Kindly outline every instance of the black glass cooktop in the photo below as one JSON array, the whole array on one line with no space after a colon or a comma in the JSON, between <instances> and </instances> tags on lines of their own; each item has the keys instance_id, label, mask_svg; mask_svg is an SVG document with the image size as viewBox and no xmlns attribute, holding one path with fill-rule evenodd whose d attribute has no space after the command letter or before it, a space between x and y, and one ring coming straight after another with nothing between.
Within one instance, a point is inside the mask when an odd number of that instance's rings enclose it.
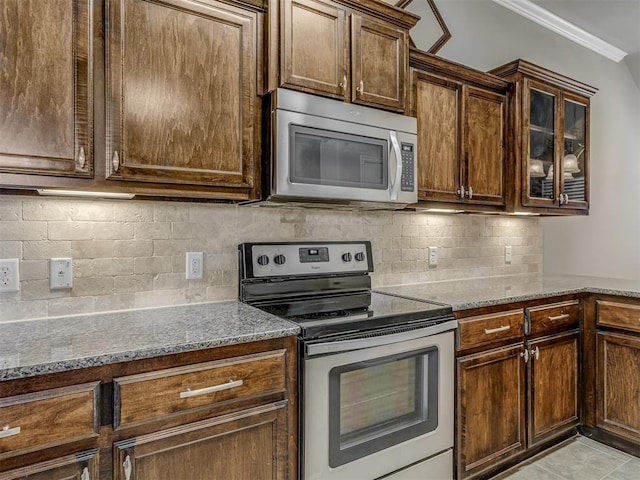
<instances>
[{"instance_id":1,"label":"black glass cooktop","mask_svg":"<svg viewBox=\"0 0 640 480\"><path fill-rule=\"evenodd\" d=\"M279 300L254 304L258 308L298 324L302 330L301 336L305 339L316 338L375 329L399 325L406 325L416 322L434 324L451 319L451 306L433 302L419 301L382 293L367 291L336 295L312 296L287 300Z\"/></svg>"}]
</instances>

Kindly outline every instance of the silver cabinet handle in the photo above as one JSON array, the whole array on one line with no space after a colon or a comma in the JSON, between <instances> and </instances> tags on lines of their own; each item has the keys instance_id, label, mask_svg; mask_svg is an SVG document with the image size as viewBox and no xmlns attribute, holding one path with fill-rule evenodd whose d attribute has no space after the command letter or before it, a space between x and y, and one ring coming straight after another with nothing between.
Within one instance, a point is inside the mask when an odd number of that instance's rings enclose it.
<instances>
[{"instance_id":1,"label":"silver cabinet handle","mask_svg":"<svg viewBox=\"0 0 640 480\"><path fill-rule=\"evenodd\" d=\"M339 84L343 91L346 91L347 84L347 80L346 73L343 77L343 81L340 83Z\"/></svg>"},{"instance_id":2,"label":"silver cabinet handle","mask_svg":"<svg viewBox=\"0 0 640 480\"><path fill-rule=\"evenodd\" d=\"M391 165L388 166L390 170L389 175L394 174L391 192L391 200L396 201L398 197L398 193L400 188L402 171L402 155L399 143L397 137L397 133L394 131L390 131L389 134L390 139L394 153L396 163L395 166L395 172L391 172Z\"/></svg>"},{"instance_id":3,"label":"silver cabinet handle","mask_svg":"<svg viewBox=\"0 0 640 480\"><path fill-rule=\"evenodd\" d=\"M20 434L21 430L20 426L12 428L9 427L9 425L4 425L0 431L0 439Z\"/></svg>"},{"instance_id":4,"label":"silver cabinet handle","mask_svg":"<svg viewBox=\"0 0 640 480\"><path fill-rule=\"evenodd\" d=\"M564 203L567 204L568 204L569 200L568 194L564 193L566 194L562 194L564 195Z\"/></svg>"},{"instance_id":5,"label":"silver cabinet handle","mask_svg":"<svg viewBox=\"0 0 640 480\"><path fill-rule=\"evenodd\" d=\"M361 80L358 87L356 87L356 91L360 93L361 95L364 91L364 85L362 80Z\"/></svg>"},{"instance_id":6,"label":"silver cabinet handle","mask_svg":"<svg viewBox=\"0 0 640 480\"><path fill-rule=\"evenodd\" d=\"M539 353L539 348L537 345L534 351L534 349L531 349L531 353L530 351L531 357L535 357L536 361L537 359L538 361L540 352Z\"/></svg>"},{"instance_id":7,"label":"silver cabinet handle","mask_svg":"<svg viewBox=\"0 0 640 480\"><path fill-rule=\"evenodd\" d=\"M132 466L131 462L130 457L131 456L127 455L123 463L123 467L125 478L125 480L130 480L132 471Z\"/></svg>"},{"instance_id":8,"label":"silver cabinet handle","mask_svg":"<svg viewBox=\"0 0 640 480\"><path fill-rule=\"evenodd\" d=\"M524 357L524 362L527 363L528 363L529 359L529 352L526 348L523 353L522 351L520 354L521 357Z\"/></svg>"},{"instance_id":9,"label":"silver cabinet handle","mask_svg":"<svg viewBox=\"0 0 640 480\"><path fill-rule=\"evenodd\" d=\"M231 380L227 383L218 385L195 390L190 390L188 387L186 391L180 393L180 398L188 398L225 390L238 387L243 385L243 379L239 380Z\"/></svg>"},{"instance_id":10,"label":"silver cabinet handle","mask_svg":"<svg viewBox=\"0 0 640 480\"><path fill-rule=\"evenodd\" d=\"M82 469L81 480L90 480L90 475L87 467L84 467L83 471Z\"/></svg>"},{"instance_id":11,"label":"silver cabinet handle","mask_svg":"<svg viewBox=\"0 0 640 480\"><path fill-rule=\"evenodd\" d=\"M570 315L568 314L560 314L562 315L554 316L549 316L548 319L550 321L556 321L565 319L570 317Z\"/></svg>"},{"instance_id":12,"label":"silver cabinet handle","mask_svg":"<svg viewBox=\"0 0 640 480\"><path fill-rule=\"evenodd\" d=\"M507 326L501 326L496 328L490 329L484 329L485 334L490 334L505 331L509 330L512 327L509 325L505 325Z\"/></svg>"},{"instance_id":13,"label":"silver cabinet handle","mask_svg":"<svg viewBox=\"0 0 640 480\"><path fill-rule=\"evenodd\" d=\"M86 162L86 157L84 147L80 147L80 148L76 164L77 164L77 168L81 170L84 169Z\"/></svg>"},{"instance_id":14,"label":"silver cabinet handle","mask_svg":"<svg viewBox=\"0 0 640 480\"><path fill-rule=\"evenodd\" d=\"M459 195L461 199L464 199L466 192L464 186L461 186L459 190L457 190L457 194Z\"/></svg>"},{"instance_id":15,"label":"silver cabinet handle","mask_svg":"<svg viewBox=\"0 0 640 480\"><path fill-rule=\"evenodd\" d=\"M473 195L473 190L471 186L469 186L467 193L468 194L468 198L471 199L472 199Z\"/></svg>"},{"instance_id":16,"label":"silver cabinet handle","mask_svg":"<svg viewBox=\"0 0 640 480\"><path fill-rule=\"evenodd\" d=\"M561 205L564 203L564 199L563 194L559 194L561 195L557 198L557 200L560 206Z\"/></svg>"},{"instance_id":17,"label":"silver cabinet handle","mask_svg":"<svg viewBox=\"0 0 640 480\"><path fill-rule=\"evenodd\" d=\"M120 161L118 151L116 150L113 155L112 160L112 166L114 171L117 173L120 167Z\"/></svg>"}]
</instances>

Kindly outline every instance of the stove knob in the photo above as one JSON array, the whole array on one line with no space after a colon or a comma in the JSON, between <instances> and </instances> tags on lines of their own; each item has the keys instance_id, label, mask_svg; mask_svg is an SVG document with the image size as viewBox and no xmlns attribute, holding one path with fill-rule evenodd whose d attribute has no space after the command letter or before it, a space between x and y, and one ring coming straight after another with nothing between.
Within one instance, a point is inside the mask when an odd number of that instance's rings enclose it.
<instances>
[{"instance_id":1,"label":"stove knob","mask_svg":"<svg viewBox=\"0 0 640 480\"><path fill-rule=\"evenodd\" d=\"M285 263L286 259L284 255L280 254L279 254L274 257L274 262L278 265L282 265Z\"/></svg>"},{"instance_id":2,"label":"stove knob","mask_svg":"<svg viewBox=\"0 0 640 480\"><path fill-rule=\"evenodd\" d=\"M269 259L268 256L264 255L260 255L257 259L257 263L261 266L265 266L269 263Z\"/></svg>"},{"instance_id":3,"label":"stove knob","mask_svg":"<svg viewBox=\"0 0 640 480\"><path fill-rule=\"evenodd\" d=\"M365 259L365 254L362 252L357 252L355 255L355 260L358 261L364 261Z\"/></svg>"},{"instance_id":4,"label":"stove knob","mask_svg":"<svg viewBox=\"0 0 640 480\"><path fill-rule=\"evenodd\" d=\"M352 259L352 254L350 253L344 253L343 255L342 253L342 258L343 262L350 262Z\"/></svg>"}]
</instances>

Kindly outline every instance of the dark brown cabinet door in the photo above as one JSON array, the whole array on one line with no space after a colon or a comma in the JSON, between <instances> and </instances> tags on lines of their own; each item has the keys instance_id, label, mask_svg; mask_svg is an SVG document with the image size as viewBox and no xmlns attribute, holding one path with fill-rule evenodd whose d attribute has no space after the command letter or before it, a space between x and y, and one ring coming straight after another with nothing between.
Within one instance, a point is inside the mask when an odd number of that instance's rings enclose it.
<instances>
[{"instance_id":1,"label":"dark brown cabinet door","mask_svg":"<svg viewBox=\"0 0 640 480\"><path fill-rule=\"evenodd\" d=\"M256 90L256 81L258 14L211 0L196 3L185 0L148 1L144 0L108 0L106 16L108 24L107 87L108 108L107 161L107 178L173 184L217 186L251 190L254 180L254 170L257 166L256 138L259 134L256 113L259 106Z\"/></svg>"},{"instance_id":2,"label":"dark brown cabinet door","mask_svg":"<svg viewBox=\"0 0 640 480\"><path fill-rule=\"evenodd\" d=\"M504 175L505 121L505 96L476 88L469 87L458 82L416 71L413 78L414 92L414 107L418 125L418 200L488 205L505 205Z\"/></svg>"},{"instance_id":3,"label":"dark brown cabinet door","mask_svg":"<svg viewBox=\"0 0 640 480\"><path fill-rule=\"evenodd\" d=\"M489 468L500 461L525 450L525 363L523 357L523 344L509 346L459 358L457 362L457 374L459 390L457 394L457 430L456 434L458 479L465 478Z\"/></svg>"},{"instance_id":4,"label":"dark brown cabinet door","mask_svg":"<svg viewBox=\"0 0 640 480\"><path fill-rule=\"evenodd\" d=\"M114 480L174 480L178 479L199 480L282 480L286 478L287 460L286 401L194 423L116 443L114 447Z\"/></svg>"},{"instance_id":5,"label":"dark brown cabinet door","mask_svg":"<svg viewBox=\"0 0 640 480\"><path fill-rule=\"evenodd\" d=\"M579 378L579 331L572 331L529 341L525 344L530 353L529 366L529 400L528 404L529 434L529 447L561 432L571 428L579 423L579 401L580 397Z\"/></svg>"},{"instance_id":6,"label":"dark brown cabinet door","mask_svg":"<svg viewBox=\"0 0 640 480\"><path fill-rule=\"evenodd\" d=\"M640 443L640 337L602 332L597 332L597 339L596 404L596 421L598 427L629 439L634 442Z\"/></svg>"},{"instance_id":7,"label":"dark brown cabinet door","mask_svg":"<svg viewBox=\"0 0 640 480\"><path fill-rule=\"evenodd\" d=\"M348 99L348 85L350 74L348 60L348 35L345 9L333 3L320 0L283 0L282 5L282 13L281 82L283 86L289 86L313 93L318 93L344 100Z\"/></svg>"},{"instance_id":8,"label":"dark brown cabinet door","mask_svg":"<svg viewBox=\"0 0 640 480\"><path fill-rule=\"evenodd\" d=\"M19 480L23 479L36 480L99 480L99 472L97 450L87 452L83 452L76 455L71 455L5 472L0 474L0 480Z\"/></svg>"},{"instance_id":9,"label":"dark brown cabinet door","mask_svg":"<svg viewBox=\"0 0 640 480\"><path fill-rule=\"evenodd\" d=\"M461 170L459 160L459 145L461 136L458 109L462 90L460 84L418 72L414 72L414 102L418 133L418 199L424 200L458 201L461 182Z\"/></svg>"},{"instance_id":10,"label":"dark brown cabinet door","mask_svg":"<svg viewBox=\"0 0 640 480\"><path fill-rule=\"evenodd\" d=\"M406 90L405 83L408 76L408 46L406 34L403 30L395 29L357 14L352 14L351 29L352 36L351 47L352 76L351 89L351 97L353 102L400 112L404 112L406 100Z\"/></svg>"},{"instance_id":11,"label":"dark brown cabinet door","mask_svg":"<svg viewBox=\"0 0 640 480\"><path fill-rule=\"evenodd\" d=\"M467 191L467 201L474 203L504 205L505 201L504 180L505 120L505 108L506 100L505 96L469 87L464 87L464 164L466 171L464 184Z\"/></svg>"},{"instance_id":12,"label":"dark brown cabinet door","mask_svg":"<svg viewBox=\"0 0 640 480\"><path fill-rule=\"evenodd\" d=\"M0 8L0 172L6 172L87 177L92 177L93 139L92 38L93 2L88 0L2 0Z\"/></svg>"}]
</instances>

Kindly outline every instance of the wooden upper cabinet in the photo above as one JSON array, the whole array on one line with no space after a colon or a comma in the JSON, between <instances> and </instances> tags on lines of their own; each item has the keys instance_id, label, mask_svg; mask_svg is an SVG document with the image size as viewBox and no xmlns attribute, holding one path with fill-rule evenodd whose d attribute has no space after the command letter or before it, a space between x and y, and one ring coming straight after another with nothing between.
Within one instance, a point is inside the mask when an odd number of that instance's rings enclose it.
<instances>
[{"instance_id":1,"label":"wooden upper cabinet","mask_svg":"<svg viewBox=\"0 0 640 480\"><path fill-rule=\"evenodd\" d=\"M411 51L412 75L412 108L418 122L418 200L426 206L432 206L436 202L456 208L484 208L499 210L505 206L506 91L508 84L500 79L486 75L421 52Z\"/></svg>"},{"instance_id":2,"label":"wooden upper cabinet","mask_svg":"<svg viewBox=\"0 0 640 480\"><path fill-rule=\"evenodd\" d=\"M371 106L380 106L403 113L405 107L405 101L406 81L408 76L407 35L405 31L390 27L354 13L351 17L352 50L351 48L352 74L351 96L353 102Z\"/></svg>"},{"instance_id":3,"label":"wooden upper cabinet","mask_svg":"<svg viewBox=\"0 0 640 480\"><path fill-rule=\"evenodd\" d=\"M258 39L258 13L212 0L196 3L185 0L167 0L155 2L144 0L107 0L107 7L107 124L107 178L117 180L236 188L248 196L254 186L254 170L258 167L259 105L256 86Z\"/></svg>"},{"instance_id":4,"label":"wooden upper cabinet","mask_svg":"<svg viewBox=\"0 0 640 480\"><path fill-rule=\"evenodd\" d=\"M282 85L313 93L322 94L344 100L348 98L347 84L349 73L348 43L349 39L346 20L346 10L338 5L318 0L283 0L282 5L282 40L281 79Z\"/></svg>"},{"instance_id":5,"label":"wooden upper cabinet","mask_svg":"<svg viewBox=\"0 0 640 480\"><path fill-rule=\"evenodd\" d=\"M513 193L508 200L508 210L534 213L567 214L587 214L589 207L589 134L590 98L598 89L522 60L518 60L497 68L490 72L513 82L509 102L510 108L509 175L513 182Z\"/></svg>"},{"instance_id":6,"label":"wooden upper cabinet","mask_svg":"<svg viewBox=\"0 0 640 480\"><path fill-rule=\"evenodd\" d=\"M92 40L93 2L88 0L3 0L0 6L0 63L2 67L0 77L0 172L85 177L93 176L93 119Z\"/></svg>"},{"instance_id":7,"label":"wooden upper cabinet","mask_svg":"<svg viewBox=\"0 0 640 480\"><path fill-rule=\"evenodd\" d=\"M278 87L290 88L342 100L404 113L406 103L406 83L408 76L408 31L416 22L418 18L410 13L381 2L366 4L366 13L357 10L359 3L322 0L270 0L269 7L268 49L269 53L267 83L266 90L273 90Z\"/></svg>"},{"instance_id":8,"label":"wooden upper cabinet","mask_svg":"<svg viewBox=\"0 0 640 480\"><path fill-rule=\"evenodd\" d=\"M477 203L503 205L505 192L504 179L505 168L504 161L505 154L506 100L505 96L467 86L464 90L464 125L463 129L464 141L464 165L466 169L465 182L468 199Z\"/></svg>"}]
</instances>

